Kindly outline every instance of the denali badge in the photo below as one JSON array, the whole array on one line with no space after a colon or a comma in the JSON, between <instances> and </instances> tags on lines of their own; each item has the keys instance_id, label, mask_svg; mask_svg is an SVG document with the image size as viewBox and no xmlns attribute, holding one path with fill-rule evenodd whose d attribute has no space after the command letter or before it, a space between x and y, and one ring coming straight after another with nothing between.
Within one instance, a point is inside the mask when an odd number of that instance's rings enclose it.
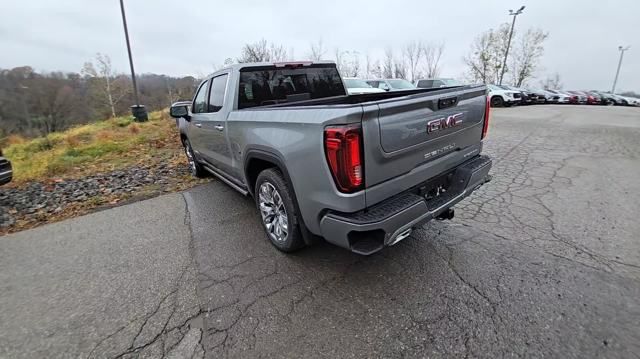
<instances>
[{"instance_id":1,"label":"denali badge","mask_svg":"<svg viewBox=\"0 0 640 359\"><path fill-rule=\"evenodd\" d=\"M424 158L427 159L444 154L446 152L448 152L455 149L456 148L455 143L450 143L450 144L439 149L437 149L431 152L427 153L424 154Z\"/></svg>"},{"instance_id":2,"label":"denali badge","mask_svg":"<svg viewBox=\"0 0 640 359\"><path fill-rule=\"evenodd\" d=\"M432 133L444 129L457 126L462 123L462 119L463 113L458 113L449 116L445 118L441 118L430 121L427 124L427 134Z\"/></svg>"}]
</instances>

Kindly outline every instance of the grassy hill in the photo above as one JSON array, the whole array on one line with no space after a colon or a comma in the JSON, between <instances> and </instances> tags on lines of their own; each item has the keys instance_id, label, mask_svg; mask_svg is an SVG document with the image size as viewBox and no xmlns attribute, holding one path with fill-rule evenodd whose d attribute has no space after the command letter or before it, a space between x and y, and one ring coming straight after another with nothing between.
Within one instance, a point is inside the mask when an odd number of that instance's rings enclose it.
<instances>
[{"instance_id":1,"label":"grassy hill","mask_svg":"<svg viewBox=\"0 0 640 359\"><path fill-rule=\"evenodd\" d=\"M3 149L4 156L13 162L13 182L0 187L0 235L87 213L96 208L121 204L158 195L163 193L182 190L207 181L194 179L190 176L174 120L165 112L153 112L148 122L137 123L126 117L116 118L76 127L44 137L29 140L16 136L10 136L4 140Z\"/></svg>"},{"instance_id":2,"label":"grassy hill","mask_svg":"<svg viewBox=\"0 0 640 359\"><path fill-rule=\"evenodd\" d=\"M59 177L77 178L93 173L109 171L141 163L161 161L182 161L182 152L174 120L165 112L152 112L148 122L135 123L128 117L116 118L72 128L64 132L52 133L45 137L27 140L17 136L8 136L3 147L4 156L12 161L14 175L12 185L17 186L26 182L44 180Z\"/></svg>"}]
</instances>

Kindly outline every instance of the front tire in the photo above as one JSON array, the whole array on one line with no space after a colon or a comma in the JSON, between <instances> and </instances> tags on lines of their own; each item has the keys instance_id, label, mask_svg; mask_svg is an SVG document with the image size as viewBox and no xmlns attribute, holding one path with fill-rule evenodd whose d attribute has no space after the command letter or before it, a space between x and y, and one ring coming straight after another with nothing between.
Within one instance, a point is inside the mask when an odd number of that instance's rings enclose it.
<instances>
[{"instance_id":1,"label":"front tire","mask_svg":"<svg viewBox=\"0 0 640 359\"><path fill-rule=\"evenodd\" d=\"M207 177L208 174L201 164L198 163L195 157L193 150L189 141L186 137L182 139L183 146L188 163L190 172L193 177L198 178L202 178Z\"/></svg>"},{"instance_id":2,"label":"front tire","mask_svg":"<svg viewBox=\"0 0 640 359\"><path fill-rule=\"evenodd\" d=\"M498 96L494 96L493 98L492 96L490 103L492 108L493 107L501 107L504 105L504 101L502 97Z\"/></svg>"},{"instance_id":3,"label":"front tire","mask_svg":"<svg viewBox=\"0 0 640 359\"><path fill-rule=\"evenodd\" d=\"M305 243L301 233L301 222L293 198L293 193L279 170L271 168L263 171L258 175L254 191L254 195L257 207L260 212L263 227L268 238L273 245L279 250L285 252L292 252L304 247Z\"/></svg>"}]
</instances>

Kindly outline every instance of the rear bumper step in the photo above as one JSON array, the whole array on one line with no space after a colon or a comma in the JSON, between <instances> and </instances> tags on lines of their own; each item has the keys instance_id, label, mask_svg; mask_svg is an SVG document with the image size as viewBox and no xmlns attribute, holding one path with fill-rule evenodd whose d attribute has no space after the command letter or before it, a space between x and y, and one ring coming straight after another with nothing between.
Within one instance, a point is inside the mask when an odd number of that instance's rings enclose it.
<instances>
[{"instance_id":1,"label":"rear bumper step","mask_svg":"<svg viewBox=\"0 0 640 359\"><path fill-rule=\"evenodd\" d=\"M482 185L492 179L489 173L493 161L487 156L477 156L446 173L452 175L450 185L447 191L433 198L428 199L419 194L418 187L413 188L390 198L364 210L353 213L344 213L328 212L322 219L320 223L323 237L330 242L360 254L367 255L377 252L385 246L390 246L411 235L412 228L441 215Z\"/></svg>"}]
</instances>

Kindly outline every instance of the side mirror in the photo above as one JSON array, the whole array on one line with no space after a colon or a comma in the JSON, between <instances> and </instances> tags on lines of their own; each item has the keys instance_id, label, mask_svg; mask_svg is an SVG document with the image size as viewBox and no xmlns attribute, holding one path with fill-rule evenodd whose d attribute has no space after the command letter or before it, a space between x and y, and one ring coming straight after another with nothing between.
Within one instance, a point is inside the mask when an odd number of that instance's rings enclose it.
<instances>
[{"instance_id":1,"label":"side mirror","mask_svg":"<svg viewBox=\"0 0 640 359\"><path fill-rule=\"evenodd\" d=\"M188 107L187 105L180 104L176 104L171 106L170 111L170 116L176 118L176 119L180 118L184 118L188 121L190 119Z\"/></svg>"}]
</instances>

